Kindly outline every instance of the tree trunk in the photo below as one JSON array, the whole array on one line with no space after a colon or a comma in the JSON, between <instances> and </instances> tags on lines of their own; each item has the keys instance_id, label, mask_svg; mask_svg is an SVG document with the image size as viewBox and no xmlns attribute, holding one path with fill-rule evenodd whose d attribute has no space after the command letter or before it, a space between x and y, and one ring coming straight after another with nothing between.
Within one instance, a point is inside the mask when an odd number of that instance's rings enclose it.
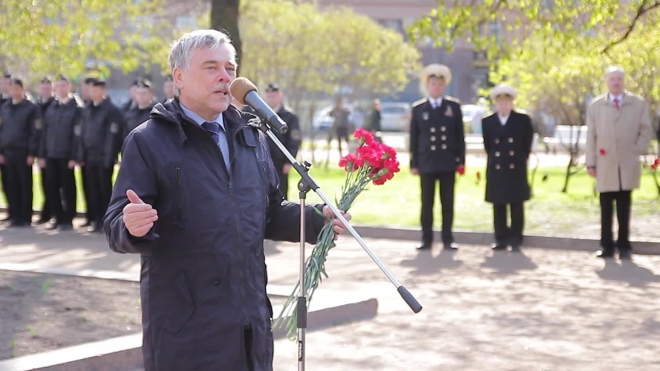
<instances>
[{"instance_id":1,"label":"tree trunk","mask_svg":"<svg viewBox=\"0 0 660 371\"><path fill-rule=\"evenodd\" d=\"M217 30L226 32L229 36L236 51L236 61L240 64L242 60L242 47L239 29L239 16L240 0L211 0L211 28ZM237 70L237 75L240 73Z\"/></svg>"}]
</instances>

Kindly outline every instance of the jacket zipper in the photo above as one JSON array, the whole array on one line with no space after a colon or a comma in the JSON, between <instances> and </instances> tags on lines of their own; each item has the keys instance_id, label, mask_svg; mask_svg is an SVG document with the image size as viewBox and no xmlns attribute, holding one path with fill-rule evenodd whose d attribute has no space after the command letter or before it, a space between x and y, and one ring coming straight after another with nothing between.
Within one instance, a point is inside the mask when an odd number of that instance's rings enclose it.
<instances>
[{"instance_id":1,"label":"jacket zipper","mask_svg":"<svg viewBox=\"0 0 660 371\"><path fill-rule=\"evenodd\" d=\"M240 221L237 212L231 179L232 179L230 169L227 169L228 175L228 189L230 193L230 197L232 206L232 211L234 216L236 233L235 238L235 242L237 245L239 253L239 258L245 269L240 270L239 275L242 284L240 285L241 299L241 305L244 316L244 329L247 330L251 329L251 325L246 307L246 297L245 290L243 285L246 281L246 276L249 276L248 267L248 263L244 257L243 249L239 242L240 228L239 229ZM233 164L235 152L230 155L230 166ZM231 139L233 143L238 132L236 131ZM228 148L232 148L231 147L228 142ZM217 151L220 151L219 147Z\"/></svg>"},{"instance_id":2,"label":"jacket zipper","mask_svg":"<svg viewBox=\"0 0 660 371\"><path fill-rule=\"evenodd\" d=\"M182 195L181 194L181 185L180 172L180 168L181 167L177 166L175 167L176 173L176 183L177 203L177 219L181 219L182 214L181 216L182 211L181 202Z\"/></svg>"}]
</instances>

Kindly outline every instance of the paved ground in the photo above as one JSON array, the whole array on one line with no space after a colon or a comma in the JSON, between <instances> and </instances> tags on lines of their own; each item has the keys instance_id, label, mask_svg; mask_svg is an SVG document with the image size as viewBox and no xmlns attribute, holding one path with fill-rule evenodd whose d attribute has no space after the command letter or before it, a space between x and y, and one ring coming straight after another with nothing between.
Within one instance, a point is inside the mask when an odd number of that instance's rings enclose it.
<instances>
[{"instance_id":1,"label":"paved ground","mask_svg":"<svg viewBox=\"0 0 660 371\"><path fill-rule=\"evenodd\" d=\"M660 370L660 315L657 310L660 300L660 256L635 256L632 262L624 264L616 260L605 262L598 260L590 253L526 248L524 254L493 253L483 246L463 246L458 253L416 253L413 242L367 240L373 250L425 307L421 313L413 314L402 301L393 287L359 246L349 237L341 237L339 246L331 252L327 268L330 278L324 281L320 289L346 290L347 294L379 298L379 314L375 319L308 333L307 364L309 370L494 370L569 370L573 371L610 370ZM83 236L72 233L48 236L28 230L12 231L0 230L0 262L36 263L47 266L125 271L137 275L138 257L113 254L108 251L102 236ZM281 285L293 285L297 276L297 245L269 243L266 250L271 282ZM276 344L275 371L297 370L295 343L280 339Z\"/></svg>"}]
</instances>

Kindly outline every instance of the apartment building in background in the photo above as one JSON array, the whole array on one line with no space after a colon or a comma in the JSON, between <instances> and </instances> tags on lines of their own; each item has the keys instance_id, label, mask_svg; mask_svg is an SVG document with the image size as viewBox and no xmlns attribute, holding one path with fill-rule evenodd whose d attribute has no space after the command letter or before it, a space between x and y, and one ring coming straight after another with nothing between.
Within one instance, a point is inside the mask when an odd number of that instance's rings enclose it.
<instances>
[{"instance_id":1,"label":"apartment building in background","mask_svg":"<svg viewBox=\"0 0 660 371\"><path fill-rule=\"evenodd\" d=\"M471 44L457 41L453 52L449 53L442 48L436 48L431 40L426 39L419 42L417 46L422 56L422 64L439 63L447 65L452 71L453 76L452 81L447 90L447 94L459 98L463 103L467 104L475 102L480 88L488 86L488 80L489 64L484 54L476 52ZM398 31L408 40L405 29L416 20L428 14L433 8L437 7L437 0L319 0L320 6L344 6L353 8L356 12L367 16L384 26ZM404 101L413 101L420 97L419 81L416 74L403 92L396 99ZM498 24L493 24L490 28L490 32L502 34L502 27Z\"/></svg>"}]
</instances>

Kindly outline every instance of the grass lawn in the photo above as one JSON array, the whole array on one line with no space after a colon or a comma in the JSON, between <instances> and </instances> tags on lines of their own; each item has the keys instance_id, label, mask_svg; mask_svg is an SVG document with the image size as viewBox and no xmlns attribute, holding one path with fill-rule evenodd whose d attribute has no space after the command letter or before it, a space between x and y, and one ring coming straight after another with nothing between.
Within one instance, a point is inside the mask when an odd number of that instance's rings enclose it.
<instances>
[{"instance_id":1,"label":"grass lawn","mask_svg":"<svg viewBox=\"0 0 660 371\"><path fill-rule=\"evenodd\" d=\"M561 193L564 168L540 168L536 175L532 200L526 203L526 234L553 235L598 234L599 210L598 199L593 193L594 181L584 171L572 177L568 193ZM382 186L373 186L359 197L351 212L355 223L365 225L419 227L420 193L419 178L410 174L408 168L403 168L401 173L397 174L392 181ZM477 185L476 171L481 170L472 168L462 177L457 177L456 198L455 230L492 231L492 206L484 202L485 184L483 180ZM660 216L660 200L651 174L646 169L642 178L642 187L633 193L633 227L655 220L655 230ZM341 169L323 169L319 166L312 168L311 173L328 197L338 197L345 174ZM40 209L43 201L43 196L40 190L40 174L35 174L34 179L35 190L34 195L35 209ZM295 191L298 178L297 174L290 176L290 197L297 198ZM78 177L79 193L78 210L84 210L84 204L82 200L82 188ZM439 200L436 200L435 224L439 229L440 223ZM312 192L308 195L308 202L320 202L318 196ZM547 181L542 182L543 174L547 174Z\"/></svg>"}]
</instances>

